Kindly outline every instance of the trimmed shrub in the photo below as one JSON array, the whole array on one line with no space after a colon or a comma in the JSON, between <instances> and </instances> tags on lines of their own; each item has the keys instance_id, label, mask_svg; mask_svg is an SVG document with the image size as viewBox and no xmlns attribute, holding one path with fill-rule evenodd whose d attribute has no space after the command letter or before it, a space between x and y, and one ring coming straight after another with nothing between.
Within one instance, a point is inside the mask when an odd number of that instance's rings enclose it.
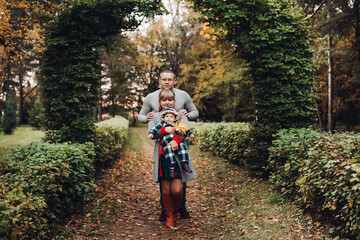
<instances>
[{"instance_id":1,"label":"trimmed shrub","mask_svg":"<svg viewBox=\"0 0 360 240\"><path fill-rule=\"evenodd\" d=\"M95 138L94 143L96 155L94 163L95 168L97 173L99 173L101 169L108 165L110 161L116 158L120 153L126 141L127 134L128 128L117 129L109 126L101 126L96 128L95 134Z\"/></svg>"},{"instance_id":2,"label":"trimmed shrub","mask_svg":"<svg viewBox=\"0 0 360 240\"><path fill-rule=\"evenodd\" d=\"M281 130L275 135L276 139L273 142L273 146L269 149L270 153L268 169L271 173L270 179L279 187L280 187L282 192L288 194L293 194L297 195L298 187L296 181L300 174L300 169L305 165L304 159L308 159L308 151L315 146L320 139L322 134L326 134L307 128L302 128L300 129Z\"/></svg>"},{"instance_id":3,"label":"trimmed shrub","mask_svg":"<svg viewBox=\"0 0 360 240\"><path fill-rule=\"evenodd\" d=\"M124 145L127 135L128 121L123 121L120 117L107 123L113 123L97 127L96 131L95 142L81 144L61 143L34 143L30 145L14 148L10 154L5 159L0 161L0 239L49 239L49 231L51 222L60 216L66 215L75 205L86 200L88 190L94 186L93 181L95 171L98 171L112 160L116 158ZM109 126L113 124L116 128Z\"/></svg>"},{"instance_id":4,"label":"trimmed shrub","mask_svg":"<svg viewBox=\"0 0 360 240\"><path fill-rule=\"evenodd\" d=\"M112 127L118 129L128 129L129 125L129 120L128 120L123 117L119 116L114 116L116 117L108 118L102 121L95 124L98 127L105 126Z\"/></svg>"},{"instance_id":5,"label":"trimmed shrub","mask_svg":"<svg viewBox=\"0 0 360 240\"><path fill-rule=\"evenodd\" d=\"M13 132L17 125L16 112L17 107L14 98L11 96L10 96L6 99L5 104L4 113L2 125L4 133L6 134L10 134Z\"/></svg>"},{"instance_id":6,"label":"trimmed shrub","mask_svg":"<svg viewBox=\"0 0 360 240\"><path fill-rule=\"evenodd\" d=\"M316 211L321 215L328 218L334 222L336 227L333 229L343 237L349 237L353 239L360 239L360 233L360 134L348 133L338 133L331 135L327 133L318 132L311 129L291 129L289 130L281 130L277 135L270 150L269 167L271 171L271 180L285 193L289 194L297 202L305 207Z\"/></svg>"},{"instance_id":7,"label":"trimmed shrub","mask_svg":"<svg viewBox=\"0 0 360 240\"><path fill-rule=\"evenodd\" d=\"M35 103L33 107L31 108L29 112L28 123L36 129L40 129L43 125L45 120L45 115L44 110L39 103Z\"/></svg>"},{"instance_id":8,"label":"trimmed shrub","mask_svg":"<svg viewBox=\"0 0 360 240\"><path fill-rule=\"evenodd\" d=\"M201 150L207 151L215 155L215 156L219 156L230 161L247 165L248 163L244 157L247 147L247 142L248 135L250 128L250 124L246 123L226 123L200 123L192 124L192 129L197 137L197 141L199 146Z\"/></svg>"},{"instance_id":9,"label":"trimmed shrub","mask_svg":"<svg viewBox=\"0 0 360 240\"><path fill-rule=\"evenodd\" d=\"M48 209L48 213L51 218L67 213L71 207L85 199L85 193L94 185L92 180L94 173L93 161L95 156L93 143L82 144L75 144L72 145L66 144L34 143L28 146L19 147L12 150L4 163L5 167L1 170L0 182L3 182L6 187L11 190L17 187L21 187L25 193L29 193L35 196L41 197L45 200Z\"/></svg>"},{"instance_id":10,"label":"trimmed shrub","mask_svg":"<svg viewBox=\"0 0 360 240\"><path fill-rule=\"evenodd\" d=\"M94 138L95 151L96 155L94 165L98 174L102 168L103 168L109 164L111 160L115 159L120 153L125 144L127 137L128 133L129 121L121 116L115 116L115 117L96 123L95 140Z\"/></svg>"},{"instance_id":11,"label":"trimmed shrub","mask_svg":"<svg viewBox=\"0 0 360 240\"><path fill-rule=\"evenodd\" d=\"M45 238L48 227L47 219L43 217L46 210L46 204L43 198L31 195L26 195L23 191L21 187L17 187L10 190L2 184L0 184L0 239L40 239Z\"/></svg>"}]
</instances>

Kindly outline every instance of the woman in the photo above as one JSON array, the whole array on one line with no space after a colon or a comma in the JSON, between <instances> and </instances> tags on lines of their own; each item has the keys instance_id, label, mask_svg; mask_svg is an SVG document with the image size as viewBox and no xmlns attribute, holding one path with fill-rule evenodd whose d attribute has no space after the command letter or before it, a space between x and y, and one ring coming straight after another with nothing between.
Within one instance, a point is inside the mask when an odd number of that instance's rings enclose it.
<instances>
[{"instance_id":1,"label":"woman","mask_svg":"<svg viewBox=\"0 0 360 240\"><path fill-rule=\"evenodd\" d=\"M175 129L172 127L164 127L154 138L156 141L154 152L154 161L153 172L154 182L161 182L162 192L162 199L166 217L166 227L173 227L177 219L179 208L183 199L183 183L196 178L195 170L190 173L182 172L180 169L179 156L175 155L177 163L175 167L176 175L174 178L170 178L167 168L167 164L161 144L158 143L162 137L168 134L175 134ZM175 102L175 94L170 90L162 90L159 95L160 112L154 113L153 119L149 122L148 127L149 131L154 128L157 124L161 122L160 115L162 111L169 107L173 107ZM176 151L180 142L184 141L184 139L176 135L170 143L173 151ZM183 120L188 125L187 117L180 115L180 121ZM194 169L190 157L189 164L190 169Z\"/></svg>"}]
</instances>

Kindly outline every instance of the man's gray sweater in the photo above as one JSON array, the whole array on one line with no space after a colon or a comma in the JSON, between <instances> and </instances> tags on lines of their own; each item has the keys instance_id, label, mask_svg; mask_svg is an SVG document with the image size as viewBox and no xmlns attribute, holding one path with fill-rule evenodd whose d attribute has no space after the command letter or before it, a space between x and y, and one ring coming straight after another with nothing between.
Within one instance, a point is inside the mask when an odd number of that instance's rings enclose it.
<instances>
[{"instance_id":1,"label":"man's gray sweater","mask_svg":"<svg viewBox=\"0 0 360 240\"><path fill-rule=\"evenodd\" d=\"M172 90L175 94L175 101L174 108L177 112L181 109L186 109L188 113L188 116L187 116L189 120L195 120L199 117L199 113L197 109L193 103L191 98L189 94L184 91L180 90L181 89L172 88ZM147 95L144 100L142 108L138 116L138 119L140 123L147 123L147 113L152 112L159 112L160 105L159 104L159 94L161 90L162 89L159 89Z\"/></svg>"}]
</instances>

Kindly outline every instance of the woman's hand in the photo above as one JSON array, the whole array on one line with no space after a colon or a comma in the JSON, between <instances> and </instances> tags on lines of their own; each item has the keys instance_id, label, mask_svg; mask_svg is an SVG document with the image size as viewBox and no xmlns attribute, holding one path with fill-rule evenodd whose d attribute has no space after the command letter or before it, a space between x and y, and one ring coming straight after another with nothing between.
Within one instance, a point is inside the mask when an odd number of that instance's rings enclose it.
<instances>
[{"instance_id":1,"label":"woman's hand","mask_svg":"<svg viewBox=\"0 0 360 240\"><path fill-rule=\"evenodd\" d=\"M177 151L178 149L178 143L174 140L173 140L167 145L171 145L172 149L172 151Z\"/></svg>"},{"instance_id":2,"label":"woman's hand","mask_svg":"<svg viewBox=\"0 0 360 240\"><path fill-rule=\"evenodd\" d=\"M165 132L167 132L167 133L175 135L176 133L175 128L173 127L165 127Z\"/></svg>"}]
</instances>

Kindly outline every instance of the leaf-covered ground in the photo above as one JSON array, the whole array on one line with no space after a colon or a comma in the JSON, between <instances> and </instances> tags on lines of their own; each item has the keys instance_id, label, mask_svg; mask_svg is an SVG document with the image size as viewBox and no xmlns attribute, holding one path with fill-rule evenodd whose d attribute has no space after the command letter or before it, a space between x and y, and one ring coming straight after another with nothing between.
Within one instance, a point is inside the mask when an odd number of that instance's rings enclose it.
<instances>
[{"instance_id":1,"label":"leaf-covered ground","mask_svg":"<svg viewBox=\"0 0 360 240\"><path fill-rule=\"evenodd\" d=\"M181 219L176 224L177 229L167 229L162 222L157 221L160 212L158 184L152 182L153 146L145 140L146 128L131 128L129 136L131 144L114 164L104 172L96 182L97 186L91 193L89 202L62 223L59 227L58 239L204 239L331 239L326 233L327 227L287 202L275 191L270 183L264 180L253 177L246 171L217 158L197 150L195 146L190 146L191 154L197 173L198 178L188 184L187 193L187 206L192 218L187 220Z\"/></svg>"}]
</instances>

